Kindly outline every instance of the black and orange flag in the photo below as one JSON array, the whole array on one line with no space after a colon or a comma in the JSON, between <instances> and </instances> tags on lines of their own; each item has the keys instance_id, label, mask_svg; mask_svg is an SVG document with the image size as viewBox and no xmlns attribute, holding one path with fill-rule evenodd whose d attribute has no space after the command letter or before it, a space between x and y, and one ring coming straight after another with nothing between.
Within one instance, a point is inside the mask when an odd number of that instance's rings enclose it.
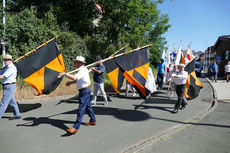
<instances>
[{"instance_id":1,"label":"black and orange flag","mask_svg":"<svg viewBox=\"0 0 230 153\"><path fill-rule=\"evenodd\" d=\"M200 82L195 73L195 57L192 61L185 66L185 71L189 72L188 73L188 77L186 83L185 95L186 99L190 100L195 98L199 95L200 89L204 87L202 83Z\"/></svg>"},{"instance_id":2,"label":"black and orange flag","mask_svg":"<svg viewBox=\"0 0 230 153\"><path fill-rule=\"evenodd\" d=\"M123 74L121 70L115 62L114 58L108 60L103 63L105 65L106 71L113 87L115 91L119 94L120 94L120 90L122 86L124 79L124 78ZM117 52L114 56L121 54L125 52L125 49L120 50L122 51Z\"/></svg>"},{"instance_id":3,"label":"black and orange flag","mask_svg":"<svg viewBox=\"0 0 230 153\"><path fill-rule=\"evenodd\" d=\"M136 89L140 96L140 97L145 99L146 97L146 90L145 86L148 74L148 72L149 64L150 64L148 56L149 52L149 47L146 47L141 49L115 58L115 61L118 66L122 72L124 76L130 84L131 85Z\"/></svg>"},{"instance_id":4,"label":"black and orange flag","mask_svg":"<svg viewBox=\"0 0 230 153\"><path fill-rule=\"evenodd\" d=\"M47 43L44 43L42 47L35 49L27 56L23 56L20 60L16 60L15 66L17 67L18 72L22 77L26 83L27 83L31 86L38 91L38 95L45 94L49 94L56 89L61 82L63 78L58 78L59 73L61 72L65 72L65 68L62 54L59 49L57 45L55 38Z\"/></svg>"}]
</instances>

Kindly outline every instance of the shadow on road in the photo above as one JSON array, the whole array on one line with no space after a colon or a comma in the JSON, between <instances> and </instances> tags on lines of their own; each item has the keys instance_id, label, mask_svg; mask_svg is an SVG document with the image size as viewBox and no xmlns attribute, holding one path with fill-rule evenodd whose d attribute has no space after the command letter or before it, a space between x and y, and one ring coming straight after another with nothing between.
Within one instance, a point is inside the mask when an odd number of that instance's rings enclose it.
<instances>
[{"instance_id":1,"label":"shadow on road","mask_svg":"<svg viewBox=\"0 0 230 153\"><path fill-rule=\"evenodd\" d=\"M22 113L30 111L37 109L41 107L41 104L39 103L35 103L33 104L18 104L20 112ZM12 106L9 105L6 111L7 112L13 112L13 110Z\"/></svg>"},{"instance_id":2,"label":"shadow on road","mask_svg":"<svg viewBox=\"0 0 230 153\"><path fill-rule=\"evenodd\" d=\"M94 107L95 116L96 115L110 115L122 120L136 122L145 120L150 118L149 114L146 113L141 111L129 110L121 109L117 108L101 107ZM52 117L61 115L66 114L71 114L76 115L77 113L77 109L75 109L73 110L61 113L46 117L29 117L23 118L23 120L28 122L21 124L17 124L17 127L22 126L27 127L31 127L38 126L42 124L47 124L52 126L63 130L65 131L69 128L64 124L72 124L72 125L76 122L72 121L57 119L53 119ZM69 136L72 134L67 133L63 135L60 137Z\"/></svg>"}]
</instances>

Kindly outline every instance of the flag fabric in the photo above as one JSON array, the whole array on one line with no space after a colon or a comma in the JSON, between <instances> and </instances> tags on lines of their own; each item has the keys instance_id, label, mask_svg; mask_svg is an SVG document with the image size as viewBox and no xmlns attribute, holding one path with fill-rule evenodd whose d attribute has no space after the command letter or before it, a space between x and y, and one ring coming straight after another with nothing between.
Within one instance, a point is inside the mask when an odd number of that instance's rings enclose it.
<instances>
[{"instance_id":1,"label":"flag fabric","mask_svg":"<svg viewBox=\"0 0 230 153\"><path fill-rule=\"evenodd\" d=\"M174 60L176 58L177 52L175 48L173 48L172 54Z\"/></svg>"},{"instance_id":2,"label":"flag fabric","mask_svg":"<svg viewBox=\"0 0 230 153\"><path fill-rule=\"evenodd\" d=\"M163 52L162 51L161 59L165 60L166 58L166 53L165 48Z\"/></svg>"},{"instance_id":3,"label":"flag fabric","mask_svg":"<svg viewBox=\"0 0 230 153\"><path fill-rule=\"evenodd\" d=\"M17 68L18 72L24 80L27 83L31 86L38 91L38 95L45 94L49 94L56 89L61 82L63 78L58 78L59 73L61 72L65 72L65 67L62 54L59 50L56 40L54 39L48 43L36 50L35 48L33 52L34 53L32 53L25 57L23 55L23 58L15 63L15 65Z\"/></svg>"},{"instance_id":4,"label":"flag fabric","mask_svg":"<svg viewBox=\"0 0 230 153\"><path fill-rule=\"evenodd\" d=\"M182 53L182 49L180 48L182 48L180 43L180 46L178 50L175 62L175 65L184 64L185 64L185 59Z\"/></svg>"},{"instance_id":5,"label":"flag fabric","mask_svg":"<svg viewBox=\"0 0 230 153\"><path fill-rule=\"evenodd\" d=\"M195 57L192 61L185 66L185 71L189 72L188 73L188 77L186 83L185 95L186 99L190 100L195 98L199 95L200 89L204 87L203 85L196 76L195 71Z\"/></svg>"},{"instance_id":6,"label":"flag fabric","mask_svg":"<svg viewBox=\"0 0 230 153\"><path fill-rule=\"evenodd\" d=\"M124 76L130 84L131 85L136 89L139 94L141 98L145 99L146 97L146 87L145 87L148 74L148 70L150 62L149 61L148 56L149 52L149 48L147 47L145 48L143 48L137 51L134 51L130 53L115 58L115 61L121 70Z\"/></svg>"},{"instance_id":7,"label":"flag fabric","mask_svg":"<svg viewBox=\"0 0 230 153\"><path fill-rule=\"evenodd\" d=\"M167 59L166 67L169 67L169 64L171 64L171 57L169 47L166 53L166 61Z\"/></svg>"},{"instance_id":8,"label":"flag fabric","mask_svg":"<svg viewBox=\"0 0 230 153\"><path fill-rule=\"evenodd\" d=\"M106 71L113 87L115 91L119 94L120 94L120 90L122 86L124 79L124 78L123 74L121 70L115 62L114 58L109 60L108 60L103 63L105 65ZM122 50L116 53L115 55L117 55L121 54L125 52L125 49L122 49Z\"/></svg>"},{"instance_id":9,"label":"flag fabric","mask_svg":"<svg viewBox=\"0 0 230 153\"><path fill-rule=\"evenodd\" d=\"M175 65L179 65L180 63L182 53L181 48L181 43L180 45L175 59Z\"/></svg>"},{"instance_id":10,"label":"flag fabric","mask_svg":"<svg viewBox=\"0 0 230 153\"><path fill-rule=\"evenodd\" d=\"M191 49L191 45L189 45L188 48L185 58L185 62L188 63L194 58L194 56Z\"/></svg>"},{"instance_id":11,"label":"flag fabric","mask_svg":"<svg viewBox=\"0 0 230 153\"><path fill-rule=\"evenodd\" d=\"M152 72L152 70L149 66L148 70L148 74L146 82L146 89L150 91L145 92L148 94L152 93L156 91L156 88L154 76Z\"/></svg>"}]
</instances>

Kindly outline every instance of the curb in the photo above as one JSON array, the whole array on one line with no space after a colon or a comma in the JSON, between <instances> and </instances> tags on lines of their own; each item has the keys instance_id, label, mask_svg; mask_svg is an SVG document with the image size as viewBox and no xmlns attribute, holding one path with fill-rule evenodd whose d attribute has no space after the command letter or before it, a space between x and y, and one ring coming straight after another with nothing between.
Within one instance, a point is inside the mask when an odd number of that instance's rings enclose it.
<instances>
[{"instance_id":1,"label":"curb","mask_svg":"<svg viewBox=\"0 0 230 153\"><path fill-rule=\"evenodd\" d=\"M218 103L216 99L217 95L216 91L211 84L207 78L206 79L212 88L214 93L213 96L214 98L211 106L207 112L196 115L193 119L187 122L185 122L181 124L179 124L169 129L168 129L157 135L155 135L140 142L127 148L120 152L121 153L136 153L144 151L151 148L152 147L157 144L167 140L168 139L181 132L193 126L193 124L195 124L199 122L210 113L215 110L216 106L217 108Z\"/></svg>"}]
</instances>

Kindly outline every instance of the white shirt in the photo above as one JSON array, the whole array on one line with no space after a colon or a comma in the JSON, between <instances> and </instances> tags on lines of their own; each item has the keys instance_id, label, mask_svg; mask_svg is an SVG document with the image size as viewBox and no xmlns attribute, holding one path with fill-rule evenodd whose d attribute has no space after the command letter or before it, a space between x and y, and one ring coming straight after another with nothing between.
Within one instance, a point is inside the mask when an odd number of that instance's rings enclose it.
<instances>
[{"instance_id":1,"label":"white shirt","mask_svg":"<svg viewBox=\"0 0 230 153\"><path fill-rule=\"evenodd\" d=\"M178 71L174 73L173 74L174 77L175 75L174 80L175 84L178 85L186 84L186 81L188 77L188 72L184 71L180 72Z\"/></svg>"},{"instance_id":2,"label":"white shirt","mask_svg":"<svg viewBox=\"0 0 230 153\"><path fill-rule=\"evenodd\" d=\"M4 68L4 69L0 71L0 75L3 75L4 77L2 80L2 84L10 83L14 83L16 82L17 70L14 64L12 63L9 64L9 65Z\"/></svg>"},{"instance_id":3,"label":"white shirt","mask_svg":"<svg viewBox=\"0 0 230 153\"><path fill-rule=\"evenodd\" d=\"M230 65L225 65L225 72L230 72Z\"/></svg>"},{"instance_id":4,"label":"white shirt","mask_svg":"<svg viewBox=\"0 0 230 153\"><path fill-rule=\"evenodd\" d=\"M76 74L75 75L76 79L77 77L77 87L79 90L86 87L90 85L90 79L88 70L83 64L79 69L78 73Z\"/></svg>"}]
</instances>

